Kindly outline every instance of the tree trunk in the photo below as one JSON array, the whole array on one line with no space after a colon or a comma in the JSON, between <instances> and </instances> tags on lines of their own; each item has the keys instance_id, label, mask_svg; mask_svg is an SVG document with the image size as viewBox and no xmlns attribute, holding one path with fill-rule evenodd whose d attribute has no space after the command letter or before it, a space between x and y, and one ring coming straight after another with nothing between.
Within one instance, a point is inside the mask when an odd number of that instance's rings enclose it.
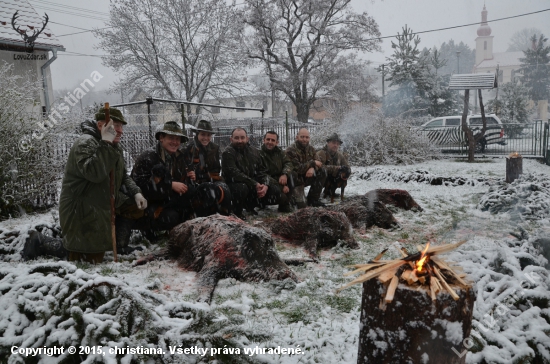
<instances>
[{"instance_id":1,"label":"tree trunk","mask_svg":"<svg viewBox=\"0 0 550 364\"><path fill-rule=\"evenodd\" d=\"M466 122L469 108L469 89L466 89L464 96L464 105L461 123L462 129L466 136L466 140L468 141L468 162L474 162L475 142L472 130L469 127Z\"/></svg>"},{"instance_id":2,"label":"tree trunk","mask_svg":"<svg viewBox=\"0 0 550 364\"><path fill-rule=\"evenodd\" d=\"M392 303L384 303L385 286L378 279L374 278L363 283L358 359L357 364L370 363L431 363L464 364L466 357L463 343L467 344L471 329L475 292L471 289L462 289L453 286L459 297L455 302L448 293L439 293L434 302L423 288L419 290L403 284L398 284Z\"/></svg>"},{"instance_id":3,"label":"tree trunk","mask_svg":"<svg viewBox=\"0 0 550 364\"><path fill-rule=\"evenodd\" d=\"M506 158L506 181L507 183L511 183L519 177L519 175L523 173L522 168L522 159L521 155L517 155L519 156L507 157Z\"/></svg>"}]
</instances>

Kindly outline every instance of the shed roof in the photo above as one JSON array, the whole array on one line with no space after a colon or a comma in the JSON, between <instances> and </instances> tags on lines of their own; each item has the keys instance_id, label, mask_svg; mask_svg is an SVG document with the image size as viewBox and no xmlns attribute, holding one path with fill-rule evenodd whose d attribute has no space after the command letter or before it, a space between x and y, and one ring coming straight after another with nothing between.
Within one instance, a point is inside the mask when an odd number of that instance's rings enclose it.
<instances>
[{"instance_id":1,"label":"shed roof","mask_svg":"<svg viewBox=\"0 0 550 364\"><path fill-rule=\"evenodd\" d=\"M497 87L497 80L494 73L479 73L477 74L456 74L452 75L450 81L449 85L449 89L459 90L472 89L492 89Z\"/></svg>"},{"instance_id":2,"label":"shed roof","mask_svg":"<svg viewBox=\"0 0 550 364\"><path fill-rule=\"evenodd\" d=\"M43 16L40 16L27 0L0 0L0 46L13 46L24 47L25 43L21 36L12 27L11 21L14 14L18 10L18 18L16 23L23 30L27 30L30 35L32 32L32 28L39 29L43 26ZM53 49L62 50L66 50L53 33L48 26L42 32L37 38L33 47L38 50L49 50Z\"/></svg>"}]
</instances>

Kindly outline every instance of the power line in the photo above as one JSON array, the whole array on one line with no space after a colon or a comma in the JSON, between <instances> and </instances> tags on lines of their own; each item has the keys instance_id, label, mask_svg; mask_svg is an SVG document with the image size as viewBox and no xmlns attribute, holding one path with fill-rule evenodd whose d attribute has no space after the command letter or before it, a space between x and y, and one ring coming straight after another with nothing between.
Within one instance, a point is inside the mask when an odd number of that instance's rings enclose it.
<instances>
[{"instance_id":1,"label":"power line","mask_svg":"<svg viewBox=\"0 0 550 364\"><path fill-rule=\"evenodd\" d=\"M225 6L222 6L224 7L220 7L211 9L202 10L198 10L191 12L187 13L191 15L205 11L213 11L219 9L225 8ZM57 35L57 37L61 37L75 35L84 33L87 31L82 31L84 32L77 32L59 35ZM131 22L136 24L139 23L144 22L161 20L163 18L159 18L157 19L145 19L141 21L137 22ZM105 27L92 30L88 30L88 32L92 32L98 30L102 30L114 28L116 26L107 26L109 27ZM238 3L234 4L226 5L228 7L234 7L242 5L245 5L244 1L243 3ZM103 20L107 22L110 20L99 19L99 20ZM37 1L39 0L34 0Z\"/></svg>"},{"instance_id":2,"label":"power line","mask_svg":"<svg viewBox=\"0 0 550 364\"><path fill-rule=\"evenodd\" d=\"M55 22L51 21L48 22L50 23L59 25L73 28L78 29L84 30L87 31L91 31L93 30L77 27L65 24Z\"/></svg>"},{"instance_id":3,"label":"power line","mask_svg":"<svg viewBox=\"0 0 550 364\"><path fill-rule=\"evenodd\" d=\"M46 6L40 5L34 5L34 7L39 9L48 10L64 14L82 17L89 19L105 21L105 22L109 21L109 19L97 17L96 16L84 15L78 13L52 8Z\"/></svg>"},{"instance_id":4,"label":"power line","mask_svg":"<svg viewBox=\"0 0 550 364\"><path fill-rule=\"evenodd\" d=\"M74 10L87 13L95 13L99 15L104 15L109 16L109 13L93 10L85 8L76 7L68 5L64 5L51 2L43 0L30 0L33 2L43 3L49 6L60 7L64 9L70 10Z\"/></svg>"},{"instance_id":5,"label":"power line","mask_svg":"<svg viewBox=\"0 0 550 364\"><path fill-rule=\"evenodd\" d=\"M468 27L474 25L478 25L481 23L477 22L475 23L471 23L442 28L433 29L416 32L411 33L414 35L427 33L438 32L446 30ZM529 15L537 14L545 12L550 10L550 8L546 9L535 11L528 13L520 14L492 20L488 20L487 23L495 22L505 20L517 18ZM394 38L398 35L389 35L387 36L379 37L367 39L367 41ZM60 37L78 34L85 33L94 30L85 30L85 31L59 35L56 37ZM310 45L298 45L291 48L296 49L304 47L308 47ZM98 28L97 30L101 30L105 29L114 28L112 25L111 27ZM328 45L332 45L329 43L324 43L319 46ZM101 57L108 57L113 55L107 54ZM87 55L91 57L96 57L101 55ZM276 47L273 49L281 48L287 49L287 47ZM239 4L235 4L235 6L245 4L241 3ZM83 56L86 54L81 54L79 55Z\"/></svg>"}]
</instances>

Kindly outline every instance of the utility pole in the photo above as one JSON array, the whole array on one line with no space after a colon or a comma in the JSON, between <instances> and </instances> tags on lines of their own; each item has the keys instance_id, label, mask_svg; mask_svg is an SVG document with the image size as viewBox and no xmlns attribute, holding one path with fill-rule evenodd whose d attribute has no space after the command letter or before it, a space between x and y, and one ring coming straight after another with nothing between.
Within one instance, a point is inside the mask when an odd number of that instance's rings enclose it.
<instances>
[{"instance_id":1,"label":"utility pole","mask_svg":"<svg viewBox=\"0 0 550 364\"><path fill-rule=\"evenodd\" d=\"M385 69L384 71L385 64L383 64L381 65L382 71L382 95L384 98L385 94L385 86L384 81L385 83Z\"/></svg>"}]
</instances>

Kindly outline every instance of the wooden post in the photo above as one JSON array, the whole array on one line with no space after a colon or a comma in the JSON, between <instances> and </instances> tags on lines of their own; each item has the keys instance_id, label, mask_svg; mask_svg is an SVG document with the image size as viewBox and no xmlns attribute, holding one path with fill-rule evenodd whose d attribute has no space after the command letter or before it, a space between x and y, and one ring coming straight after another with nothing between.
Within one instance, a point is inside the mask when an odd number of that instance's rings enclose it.
<instances>
[{"instance_id":1,"label":"wooden post","mask_svg":"<svg viewBox=\"0 0 550 364\"><path fill-rule=\"evenodd\" d=\"M511 183L518 178L520 174L523 174L522 167L522 156L517 153L511 153L506 159L506 182Z\"/></svg>"},{"instance_id":2,"label":"wooden post","mask_svg":"<svg viewBox=\"0 0 550 364\"><path fill-rule=\"evenodd\" d=\"M455 301L448 292L440 292L433 301L429 291L423 288L417 289L402 283L398 284L392 301L386 304L384 297L387 289L379 279L371 279L363 283L358 359L357 364L375 363L379 364L402 363L431 363L464 364L466 359L464 342L470 335L472 323L475 293L470 287L464 288L457 286L452 287L458 296Z\"/></svg>"}]
</instances>

